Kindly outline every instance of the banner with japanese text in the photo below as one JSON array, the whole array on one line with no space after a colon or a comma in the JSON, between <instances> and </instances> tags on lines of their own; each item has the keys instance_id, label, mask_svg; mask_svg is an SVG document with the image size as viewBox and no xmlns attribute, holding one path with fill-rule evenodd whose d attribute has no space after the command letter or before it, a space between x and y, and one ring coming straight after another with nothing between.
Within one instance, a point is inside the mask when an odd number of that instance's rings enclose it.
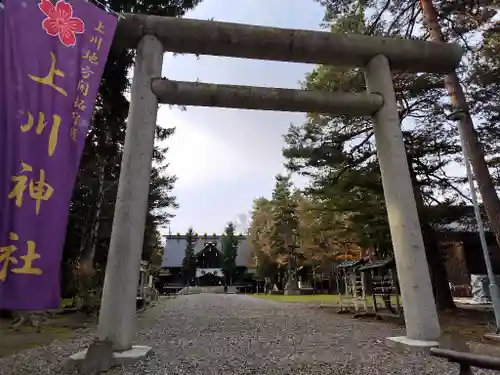
<instances>
[{"instance_id":1,"label":"banner with japanese text","mask_svg":"<svg viewBox=\"0 0 500 375\"><path fill-rule=\"evenodd\" d=\"M0 11L0 45L2 52L0 59L0 257L0 309L21 310L41 310L58 308L60 303L60 268L67 227L69 206L84 145L104 68L117 24L117 17L84 0L53 1L49 0L3 0L4 9Z\"/></svg>"}]
</instances>

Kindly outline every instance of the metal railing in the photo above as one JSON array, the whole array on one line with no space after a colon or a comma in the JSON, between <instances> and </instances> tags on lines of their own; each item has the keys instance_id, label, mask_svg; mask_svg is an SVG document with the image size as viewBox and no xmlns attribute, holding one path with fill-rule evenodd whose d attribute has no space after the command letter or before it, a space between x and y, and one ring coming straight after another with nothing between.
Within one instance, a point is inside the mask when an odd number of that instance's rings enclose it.
<instances>
[{"instance_id":1,"label":"metal railing","mask_svg":"<svg viewBox=\"0 0 500 375\"><path fill-rule=\"evenodd\" d=\"M460 366L459 375L472 375L472 367L474 367L491 370L500 371L500 358L483 355L464 352L447 349L433 348L430 351L432 356L444 358L451 362L457 363Z\"/></svg>"}]
</instances>

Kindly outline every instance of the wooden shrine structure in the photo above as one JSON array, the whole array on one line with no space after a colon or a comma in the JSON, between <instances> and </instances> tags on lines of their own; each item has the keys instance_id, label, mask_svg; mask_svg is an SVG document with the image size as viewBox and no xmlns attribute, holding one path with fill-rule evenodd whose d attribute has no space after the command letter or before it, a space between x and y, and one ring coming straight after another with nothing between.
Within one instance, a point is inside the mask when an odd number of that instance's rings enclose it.
<instances>
[{"instance_id":1,"label":"wooden shrine structure","mask_svg":"<svg viewBox=\"0 0 500 375\"><path fill-rule=\"evenodd\" d=\"M358 260L350 260L341 262L337 267L336 278L339 307L339 312L346 312L350 310L344 302L344 298L348 298L353 303L356 313L360 313L362 307L365 312L367 309L365 298L365 289L363 283L362 273L359 271L362 266L368 262L368 258L362 258ZM343 284L343 289L340 285Z\"/></svg>"},{"instance_id":2,"label":"wooden shrine structure","mask_svg":"<svg viewBox=\"0 0 500 375\"><path fill-rule=\"evenodd\" d=\"M383 260L378 260L362 266L358 270L363 275L364 285L364 289L363 294L365 298L369 296L371 300L371 306L376 317L389 316L400 318L403 316L400 300L399 284L397 274L394 258L390 258Z\"/></svg>"}]
</instances>

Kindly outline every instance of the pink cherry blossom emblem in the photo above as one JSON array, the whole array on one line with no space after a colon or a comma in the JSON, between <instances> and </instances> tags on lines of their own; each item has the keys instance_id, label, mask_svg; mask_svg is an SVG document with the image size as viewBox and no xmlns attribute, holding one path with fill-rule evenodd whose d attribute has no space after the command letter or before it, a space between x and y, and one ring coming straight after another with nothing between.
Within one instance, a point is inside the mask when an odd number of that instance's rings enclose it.
<instances>
[{"instance_id":1,"label":"pink cherry blossom emblem","mask_svg":"<svg viewBox=\"0 0 500 375\"><path fill-rule=\"evenodd\" d=\"M73 9L70 3L63 0L59 0L54 7L50 0L41 0L39 4L40 9L46 16L42 23L42 28L51 36L58 36L59 40L67 47L76 46L76 34L82 34L85 30L84 22L79 17L73 17Z\"/></svg>"}]
</instances>

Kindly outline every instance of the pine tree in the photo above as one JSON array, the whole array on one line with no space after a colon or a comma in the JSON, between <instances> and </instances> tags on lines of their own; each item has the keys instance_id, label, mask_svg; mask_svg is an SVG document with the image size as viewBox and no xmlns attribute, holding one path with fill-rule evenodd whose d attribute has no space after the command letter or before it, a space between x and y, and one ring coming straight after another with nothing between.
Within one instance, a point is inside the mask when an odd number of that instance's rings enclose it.
<instances>
[{"instance_id":1,"label":"pine tree","mask_svg":"<svg viewBox=\"0 0 500 375\"><path fill-rule=\"evenodd\" d=\"M294 252L298 226L297 208L297 202L293 199L291 190L292 186L289 176L276 175L276 184L272 196L272 216L271 229L272 249L274 254L288 255Z\"/></svg>"},{"instance_id":2,"label":"pine tree","mask_svg":"<svg viewBox=\"0 0 500 375\"><path fill-rule=\"evenodd\" d=\"M273 254L282 265L285 261L288 265L288 271L289 283L295 280L294 276L296 269L296 262L298 238L298 229L299 225L298 218L298 205L292 194L292 184L290 180L290 176L276 175L276 184L272 196L272 218L270 228L271 254ZM281 269L282 273L285 270Z\"/></svg>"},{"instance_id":3,"label":"pine tree","mask_svg":"<svg viewBox=\"0 0 500 375\"><path fill-rule=\"evenodd\" d=\"M251 249L257 269L257 277L262 278L267 278L273 280L273 283L276 283L277 269L278 265L270 250L270 227L272 211L271 201L263 197L254 200L253 209L251 215L251 222L249 230L249 235L251 243Z\"/></svg>"},{"instance_id":4,"label":"pine tree","mask_svg":"<svg viewBox=\"0 0 500 375\"><path fill-rule=\"evenodd\" d=\"M191 281L196 275L196 268L195 245L197 240L193 228L189 228L185 236L186 245L184 258L182 264L182 269L185 282L186 285L189 285Z\"/></svg>"},{"instance_id":5,"label":"pine tree","mask_svg":"<svg viewBox=\"0 0 500 375\"><path fill-rule=\"evenodd\" d=\"M235 227L233 223L229 222L225 229L224 234L222 238L223 262L223 271L225 275L229 285L231 285L234 276L234 272L236 268L236 259L238 252L238 246L239 242L237 237L235 234Z\"/></svg>"}]
</instances>

